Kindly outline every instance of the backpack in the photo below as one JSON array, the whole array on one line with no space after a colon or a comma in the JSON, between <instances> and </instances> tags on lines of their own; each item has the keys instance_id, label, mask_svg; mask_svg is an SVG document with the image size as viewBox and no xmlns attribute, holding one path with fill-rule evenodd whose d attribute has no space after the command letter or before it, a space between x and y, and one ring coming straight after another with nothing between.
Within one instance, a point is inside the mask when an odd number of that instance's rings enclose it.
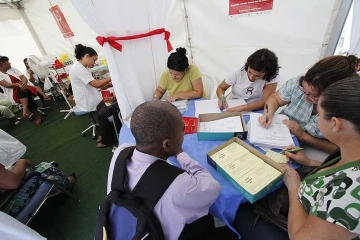
<instances>
[{"instance_id":1,"label":"backpack","mask_svg":"<svg viewBox=\"0 0 360 240\"><path fill-rule=\"evenodd\" d=\"M115 164L111 186L111 191L102 203L99 209L99 217L96 232L95 240L126 240L130 239L137 240L143 239L150 240L164 240L164 234L160 222L153 213L153 209L164 193L176 177L185 171L172 165L162 160L157 160L147 168L143 175L132 191L129 191L125 185L127 177L126 162L130 161L135 147L128 147L121 151L117 159Z\"/></svg>"},{"instance_id":2,"label":"backpack","mask_svg":"<svg viewBox=\"0 0 360 240\"><path fill-rule=\"evenodd\" d=\"M288 223L289 200L288 189L284 184L283 186L270 194L264 198L254 203L254 207L253 210L257 215L261 217L266 221L276 226L286 232L288 228L287 221ZM317 167L311 167L301 166L297 171L301 179L302 180L313 171ZM340 156L340 150L336 150L334 153L330 154L322 164L324 164L329 161L339 156Z\"/></svg>"}]
</instances>

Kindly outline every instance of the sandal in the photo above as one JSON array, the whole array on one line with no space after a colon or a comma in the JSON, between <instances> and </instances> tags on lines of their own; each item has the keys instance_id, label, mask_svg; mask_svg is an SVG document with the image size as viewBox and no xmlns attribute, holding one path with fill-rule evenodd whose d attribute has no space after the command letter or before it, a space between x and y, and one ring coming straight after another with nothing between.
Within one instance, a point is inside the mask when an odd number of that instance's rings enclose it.
<instances>
[{"instance_id":1,"label":"sandal","mask_svg":"<svg viewBox=\"0 0 360 240\"><path fill-rule=\"evenodd\" d=\"M98 136L96 143L97 141L97 143L101 143L102 141L102 136Z\"/></svg>"},{"instance_id":2,"label":"sandal","mask_svg":"<svg viewBox=\"0 0 360 240\"><path fill-rule=\"evenodd\" d=\"M31 115L28 113L23 113L23 117L26 118L27 118Z\"/></svg>"},{"instance_id":3,"label":"sandal","mask_svg":"<svg viewBox=\"0 0 360 240\"><path fill-rule=\"evenodd\" d=\"M103 142L99 142L99 144L98 142L96 146L99 148L109 147L107 146L109 145L105 145L101 143Z\"/></svg>"}]
</instances>

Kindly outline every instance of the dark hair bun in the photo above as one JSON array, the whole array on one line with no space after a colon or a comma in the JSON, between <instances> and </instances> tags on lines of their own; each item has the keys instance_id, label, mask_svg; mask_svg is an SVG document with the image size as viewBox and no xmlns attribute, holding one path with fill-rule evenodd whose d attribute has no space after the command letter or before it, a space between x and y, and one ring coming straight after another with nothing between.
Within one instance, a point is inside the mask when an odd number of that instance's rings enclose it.
<instances>
[{"instance_id":1,"label":"dark hair bun","mask_svg":"<svg viewBox=\"0 0 360 240\"><path fill-rule=\"evenodd\" d=\"M181 47L177 48L176 47L176 52L180 54L186 55L186 49Z\"/></svg>"},{"instance_id":2,"label":"dark hair bun","mask_svg":"<svg viewBox=\"0 0 360 240\"><path fill-rule=\"evenodd\" d=\"M83 57L85 56L83 55L89 54L90 57L97 55L96 51L92 48L91 47L87 47L81 44L77 44L75 47L75 51L74 49L76 59L79 60Z\"/></svg>"}]
</instances>

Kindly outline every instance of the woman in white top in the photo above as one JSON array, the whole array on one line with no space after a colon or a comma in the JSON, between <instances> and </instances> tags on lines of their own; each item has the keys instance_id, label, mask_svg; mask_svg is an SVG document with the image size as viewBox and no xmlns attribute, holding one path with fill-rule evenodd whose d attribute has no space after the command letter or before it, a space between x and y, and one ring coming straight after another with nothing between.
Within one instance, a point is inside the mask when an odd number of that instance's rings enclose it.
<instances>
[{"instance_id":1,"label":"woman in white top","mask_svg":"<svg viewBox=\"0 0 360 240\"><path fill-rule=\"evenodd\" d=\"M0 85L9 101L15 104L22 104L23 112L23 117L29 117L29 112L33 112L35 119L35 125L39 126L42 122L42 119L37 109L38 108L35 100L34 99L38 94L36 88L28 85L28 81L26 77L17 69L12 67L8 57L4 56L0 56Z\"/></svg>"},{"instance_id":2,"label":"woman in white top","mask_svg":"<svg viewBox=\"0 0 360 240\"><path fill-rule=\"evenodd\" d=\"M99 80L94 79L89 69L93 67L98 58L98 54L93 48L84 46L78 43L75 48L75 56L78 61L75 62L71 68L69 74L71 82L74 99L76 104L75 109L75 113L78 115L82 115L93 111L104 112L106 111L99 111L103 108L107 108L103 101L98 88L102 88L104 89L111 85L111 77ZM112 133L110 129L106 124L104 120L99 122L100 128L100 135L97 142L97 147L104 147L111 144L107 143L109 138L112 140ZM109 125L112 123L107 121ZM100 113L99 116L100 119Z\"/></svg>"},{"instance_id":3,"label":"woman in white top","mask_svg":"<svg viewBox=\"0 0 360 240\"><path fill-rule=\"evenodd\" d=\"M223 96L226 90L232 85L232 98L239 99L244 99L247 104L230 108L226 111L235 112L250 111L263 109L267 98L277 89L277 84L280 80L278 76L279 72L278 57L271 51L265 48L258 50L248 57L244 67L233 72L225 78L217 88L217 96L219 100L218 105L220 109L226 109L227 105L226 101L223 102Z\"/></svg>"}]
</instances>

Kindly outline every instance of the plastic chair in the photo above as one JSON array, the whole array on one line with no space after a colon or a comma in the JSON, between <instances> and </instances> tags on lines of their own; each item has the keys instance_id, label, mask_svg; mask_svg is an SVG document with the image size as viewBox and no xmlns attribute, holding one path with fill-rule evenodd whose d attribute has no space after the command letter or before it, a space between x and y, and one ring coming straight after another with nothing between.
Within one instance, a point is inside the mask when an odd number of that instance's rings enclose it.
<instances>
[{"instance_id":1,"label":"plastic chair","mask_svg":"<svg viewBox=\"0 0 360 240\"><path fill-rule=\"evenodd\" d=\"M28 225L36 215L42 206L46 201L49 197L52 190L56 189L73 199L74 201L79 202L79 199L77 198L71 193L67 190L57 184L58 183L52 182L47 182L47 180L45 180L45 181L39 188L36 192L34 196L31 198L27 204L20 212L15 218L16 219L22 223L26 225Z\"/></svg>"},{"instance_id":2,"label":"plastic chair","mask_svg":"<svg viewBox=\"0 0 360 240\"><path fill-rule=\"evenodd\" d=\"M72 112L73 114L74 110L73 108L67 99L65 92L62 90L60 90L60 92L62 95L64 99L69 107L69 109L67 110L60 110L60 112L65 112L67 113L65 117L64 116L65 121L71 114Z\"/></svg>"},{"instance_id":3,"label":"plastic chair","mask_svg":"<svg viewBox=\"0 0 360 240\"><path fill-rule=\"evenodd\" d=\"M215 79L206 74L203 74L202 77L203 86L205 93L206 91L207 99L214 99L216 94L216 89L217 83Z\"/></svg>"},{"instance_id":4,"label":"plastic chair","mask_svg":"<svg viewBox=\"0 0 360 240\"><path fill-rule=\"evenodd\" d=\"M19 213L15 218L20 222L26 225L28 225L37 214L41 207L50 196L50 192L54 189L56 189L78 202L80 200L71 193L56 182L52 180L47 179L43 179L43 182L32 197L25 206ZM0 209L3 210L12 199L19 191L24 184L29 180L34 177L38 176L39 174L35 172L28 172L23 181L21 185L18 189L4 191L0 201Z\"/></svg>"}]
</instances>

